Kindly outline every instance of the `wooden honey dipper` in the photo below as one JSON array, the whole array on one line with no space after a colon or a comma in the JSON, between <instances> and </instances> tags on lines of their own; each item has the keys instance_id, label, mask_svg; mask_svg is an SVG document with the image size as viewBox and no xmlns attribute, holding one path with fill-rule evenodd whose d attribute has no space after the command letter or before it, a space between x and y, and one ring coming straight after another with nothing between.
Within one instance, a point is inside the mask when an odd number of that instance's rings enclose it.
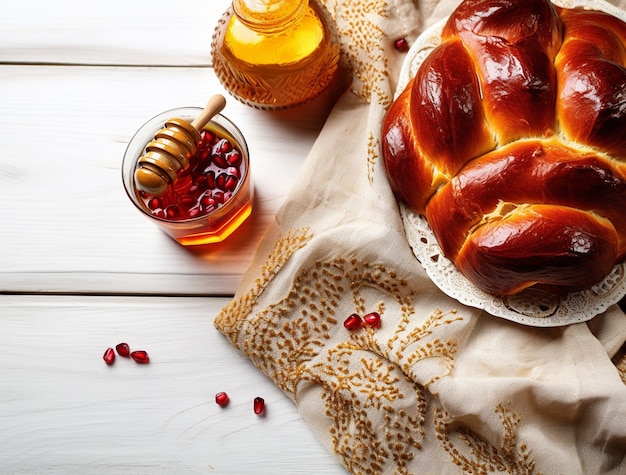
<instances>
[{"instance_id":1,"label":"wooden honey dipper","mask_svg":"<svg viewBox=\"0 0 626 475\"><path fill-rule=\"evenodd\" d=\"M200 131L211 119L225 107L226 101L222 95L218 94L211 97L202 111L191 123L183 119L173 118L166 121L165 126L156 133L152 141L147 144L144 154L138 161L138 166L135 172L135 184L138 189L156 196L163 194L171 183L175 181L179 173L189 167L189 158L194 154L201 139Z\"/></svg>"}]
</instances>

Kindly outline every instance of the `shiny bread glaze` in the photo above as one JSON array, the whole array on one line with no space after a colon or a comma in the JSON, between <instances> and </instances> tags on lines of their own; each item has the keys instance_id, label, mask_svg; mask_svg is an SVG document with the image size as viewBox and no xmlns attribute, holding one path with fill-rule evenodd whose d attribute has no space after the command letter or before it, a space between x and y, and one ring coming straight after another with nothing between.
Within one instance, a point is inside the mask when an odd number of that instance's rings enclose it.
<instances>
[{"instance_id":1,"label":"shiny bread glaze","mask_svg":"<svg viewBox=\"0 0 626 475\"><path fill-rule=\"evenodd\" d=\"M626 252L626 23L603 12L559 8L544 0L465 0L451 16L442 30L442 43L427 57L398 99L391 105L383 124L383 157L393 191L415 211L425 215L443 251L469 280L490 293L505 295L536 285L558 292L578 291L601 281ZM542 206L554 206L554 214Z\"/></svg>"}]
</instances>

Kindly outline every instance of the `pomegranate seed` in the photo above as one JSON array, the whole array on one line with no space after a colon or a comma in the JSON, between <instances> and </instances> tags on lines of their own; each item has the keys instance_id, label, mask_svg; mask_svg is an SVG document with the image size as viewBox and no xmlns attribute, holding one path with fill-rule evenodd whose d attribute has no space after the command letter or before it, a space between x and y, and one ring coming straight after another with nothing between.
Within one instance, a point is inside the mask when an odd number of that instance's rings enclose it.
<instances>
[{"instance_id":1,"label":"pomegranate seed","mask_svg":"<svg viewBox=\"0 0 626 475\"><path fill-rule=\"evenodd\" d=\"M265 402L263 398L259 397L255 397L254 399L253 406L254 412L256 415L260 415L264 413L265 407Z\"/></svg>"},{"instance_id":2,"label":"pomegranate seed","mask_svg":"<svg viewBox=\"0 0 626 475\"><path fill-rule=\"evenodd\" d=\"M404 38L399 38L394 41L394 48L399 51L406 51L408 48L408 41Z\"/></svg>"},{"instance_id":3,"label":"pomegranate seed","mask_svg":"<svg viewBox=\"0 0 626 475\"><path fill-rule=\"evenodd\" d=\"M118 354L123 357L129 357L130 355L130 348L128 344L126 343L119 343L115 348Z\"/></svg>"},{"instance_id":4,"label":"pomegranate seed","mask_svg":"<svg viewBox=\"0 0 626 475\"><path fill-rule=\"evenodd\" d=\"M351 314L344 322L344 327L350 331L355 330L361 327L362 325L362 321L360 316L356 314Z\"/></svg>"},{"instance_id":5,"label":"pomegranate seed","mask_svg":"<svg viewBox=\"0 0 626 475\"><path fill-rule=\"evenodd\" d=\"M180 208L176 205L171 205L164 209L165 214L168 219L175 219L181 216Z\"/></svg>"},{"instance_id":6,"label":"pomegranate seed","mask_svg":"<svg viewBox=\"0 0 626 475\"><path fill-rule=\"evenodd\" d=\"M162 200L158 197L154 197L148 201L148 206L151 210L155 210L161 208L162 208Z\"/></svg>"},{"instance_id":7,"label":"pomegranate seed","mask_svg":"<svg viewBox=\"0 0 626 475\"><path fill-rule=\"evenodd\" d=\"M213 197L209 196L204 196L200 199L200 203L204 208L208 208L213 206L217 207L217 202Z\"/></svg>"},{"instance_id":8,"label":"pomegranate seed","mask_svg":"<svg viewBox=\"0 0 626 475\"><path fill-rule=\"evenodd\" d=\"M224 185L225 191L231 191L231 192L235 190L238 184L238 178L232 175L227 175Z\"/></svg>"},{"instance_id":9,"label":"pomegranate seed","mask_svg":"<svg viewBox=\"0 0 626 475\"><path fill-rule=\"evenodd\" d=\"M229 164L224 156L220 155L214 155L213 158L213 163L219 167L223 169L228 168Z\"/></svg>"},{"instance_id":10,"label":"pomegranate seed","mask_svg":"<svg viewBox=\"0 0 626 475\"><path fill-rule=\"evenodd\" d=\"M105 352L104 353L103 358L106 364L108 365L112 365L115 361L116 356L114 351L113 348L107 348Z\"/></svg>"},{"instance_id":11,"label":"pomegranate seed","mask_svg":"<svg viewBox=\"0 0 626 475\"><path fill-rule=\"evenodd\" d=\"M202 209L198 206L194 206L196 207L191 208L188 213L190 218L194 218L200 215L202 211Z\"/></svg>"},{"instance_id":12,"label":"pomegranate seed","mask_svg":"<svg viewBox=\"0 0 626 475\"><path fill-rule=\"evenodd\" d=\"M379 313L377 312L372 312L370 313L369 313L363 317L364 322L369 326L373 328L380 328L381 324L381 318Z\"/></svg>"},{"instance_id":13,"label":"pomegranate seed","mask_svg":"<svg viewBox=\"0 0 626 475\"><path fill-rule=\"evenodd\" d=\"M130 353L130 357L136 362L140 364L146 364L150 362L149 356L147 352L142 350L138 350Z\"/></svg>"},{"instance_id":14,"label":"pomegranate seed","mask_svg":"<svg viewBox=\"0 0 626 475\"><path fill-rule=\"evenodd\" d=\"M227 168L226 173L231 176L233 176L239 179L240 177L241 179L241 173L238 167L230 166L232 167Z\"/></svg>"},{"instance_id":15,"label":"pomegranate seed","mask_svg":"<svg viewBox=\"0 0 626 475\"><path fill-rule=\"evenodd\" d=\"M219 140L214 147L213 151L216 155L220 153L222 154L226 154L226 153L231 151L233 147L232 147L231 143L226 139L224 138L220 140Z\"/></svg>"},{"instance_id":16,"label":"pomegranate seed","mask_svg":"<svg viewBox=\"0 0 626 475\"><path fill-rule=\"evenodd\" d=\"M197 153L198 157L198 161L203 163L208 166L210 164L211 150L211 149L207 147L208 148L201 148L199 152L200 153Z\"/></svg>"},{"instance_id":17,"label":"pomegranate seed","mask_svg":"<svg viewBox=\"0 0 626 475\"><path fill-rule=\"evenodd\" d=\"M215 400L218 405L222 407L224 407L228 404L229 400L229 395L225 392L220 392L215 395Z\"/></svg>"},{"instance_id":18,"label":"pomegranate seed","mask_svg":"<svg viewBox=\"0 0 626 475\"><path fill-rule=\"evenodd\" d=\"M215 182L217 187L218 188L223 191L226 191L226 181L228 177L229 176L225 173L220 173L216 178Z\"/></svg>"},{"instance_id":19,"label":"pomegranate seed","mask_svg":"<svg viewBox=\"0 0 626 475\"><path fill-rule=\"evenodd\" d=\"M212 132L205 130L202 134L202 144L211 144L215 141L216 137Z\"/></svg>"},{"instance_id":20,"label":"pomegranate seed","mask_svg":"<svg viewBox=\"0 0 626 475\"><path fill-rule=\"evenodd\" d=\"M226 159L229 164L234 167L238 167L241 165L242 161L242 157L241 153L237 150L233 150L227 154L226 155Z\"/></svg>"},{"instance_id":21,"label":"pomegranate seed","mask_svg":"<svg viewBox=\"0 0 626 475\"><path fill-rule=\"evenodd\" d=\"M216 182L215 173L212 169L205 174L206 185L208 189L215 189L216 187Z\"/></svg>"},{"instance_id":22,"label":"pomegranate seed","mask_svg":"<svg viewBox=\"0 0 626 475\"><path fill-rule=\"evenodd\" d=\"M216 202L216 203L221 204L225 202L225 194L221 191L215 191L212 195Z\"/></svg>"}]
</instances>

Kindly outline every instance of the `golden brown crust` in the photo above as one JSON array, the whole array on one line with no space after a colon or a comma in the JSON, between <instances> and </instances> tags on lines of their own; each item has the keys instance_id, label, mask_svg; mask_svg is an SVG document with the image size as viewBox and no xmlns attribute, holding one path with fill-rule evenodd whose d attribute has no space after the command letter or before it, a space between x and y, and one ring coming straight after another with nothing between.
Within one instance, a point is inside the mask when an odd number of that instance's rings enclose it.
<instances>
[{"instance_id":1,"label":"golden brown crust","mask_svg":"<svg viewBox=\"0 0 626 475\"><path fill-rule=\"evenodd\" d=\"M383 125L383 156L393 190L415 211L425 215L446 257L450 258L467 278L483 289L496 294L511 294L535 284L564 292L587 288L604 278L616 263L626 258L626 23L602 12L556 8L547 0L465 0L444 26L441 43L421 65L414 79L390 109Z\"/></svg>"},{"instance_id":2,"label":"golden brown crust","mask_svg":"<svg viewBox=\"0 0 626 475\"><path fill-rule=\"evenodd\" d=\"M533 285L554 288L566 288L571 291L586 289L604 278L612 269L616 256L616 231L609 220L571 207L551 205L527 205L513 208L498 220L487 222L476 229L460 250L456 263L460 271L481 288L490 293L502 295L513 294ZM576 223L572 226L564 226L563 223Z\"/></svg>"},{"instance_id":3,"label":"golden brown crust","mask_svg":"<svg viewBox=\"0 0 626 475\"><path fill-rule=\"evenodd\" d=\"M383 149L383 159L388 171L393 170L388 176L395 193L413 209L423 211L428 200L434 191L433 182L434 168L430 162L421 159L422 155L416 143L413 122L408 118L411 87L407 87L404 91L392 105L385 118L383 126L385 147Z\"/></svg>"},{"instance_id":4,"label":"golden brown crust","mask_svg":"<svg viewBox=\"0 0 626 475\"><path fill-rule=\"evenodd\" d=\"M626 24L607 14L576 9L577 10L563 10L562 17L566 25L566 36L561 49L556 59L557 82L559 86L557 110L562 132L571 140L598 148L625 160L626 155Z\"/></svg>"}]
</instances>

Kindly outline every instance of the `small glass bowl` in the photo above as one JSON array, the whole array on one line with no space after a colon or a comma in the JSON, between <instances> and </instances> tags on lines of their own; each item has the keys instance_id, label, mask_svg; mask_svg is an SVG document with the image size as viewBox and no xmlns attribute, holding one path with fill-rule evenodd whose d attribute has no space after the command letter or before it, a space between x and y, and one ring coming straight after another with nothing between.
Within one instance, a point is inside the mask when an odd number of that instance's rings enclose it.
<instances>
[{"instance_id":1,"label":"small glass bowl","mask_svg":"<svg viewBox=\"0 0 626 475\"><path fill-rule=\"evenodd\" d=\"M135 182L135 171L139 160L144 154L146 145L152 140L159 129L163 128L166 121L175 117L192 122L203 109L197 107L185 107L165 111L146 122L131 139L125 152L122 164L122 177L124 188L131 201L142 214L157 225L164 232L183 246L200 245L221 242L236 230L251 214L254 191L250 176L249 155L247 144L240 130L227 118L220 114L215 115L203 129L212 132L223 138L227 138L241 153L242 161L239 167L240 175L236 188L227 192L230 196L222 205L209 212L188 219L168 219L163 213L157 214L147 205L151 197L144 192L137 189Z\"/></svg>"}]
</instances>

